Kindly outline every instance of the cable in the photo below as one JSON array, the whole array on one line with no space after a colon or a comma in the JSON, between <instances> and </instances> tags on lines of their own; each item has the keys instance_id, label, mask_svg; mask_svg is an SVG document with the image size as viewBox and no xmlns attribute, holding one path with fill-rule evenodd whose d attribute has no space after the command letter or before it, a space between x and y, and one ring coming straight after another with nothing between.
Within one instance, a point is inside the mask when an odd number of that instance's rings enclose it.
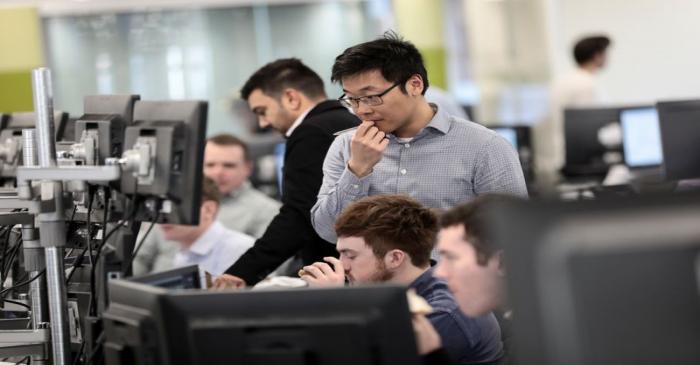
<instances>
[{"instance_id":1,"label":"cable","mask_svg":"<svg viewBox=\"0 0 700 365\"><path fill-rule=\"evenodd\" d=\"M160 210L156 215L150 226L145 233L137 245L129 259L127 266L124 269L122 275L126 276L134 261L138 253L151 231L158 221L160 217Z\"/></svg>"},{"instance_id":2,"label":"cable","mask_svg":"<svg viewBox=\"0 0 700 365\"><path fill-rule=\"evenodd\" d=\"M25 357L19 361L14 364L16 365L21 364L25 362L25 360L27 364L29 364L30 358L30 356L27 356Z\"/></svg>"},{"instance_id":3,"label":"cable","mask_svg":"<svg viewBox=\"0 0 700 365\"><path fill-rule=\"evenodd\" d=\"M7 266L2 268L2 274L3 280L7 277L14 261L18 254L23 241L22 240L21 234L19 234L14 246L13 245L12 251L10 255L10 258L6 264L6 265ZM9 235L7 240L9 241Z\"/></svg>"},{"instance_id":4,"label":"cable","mask_svg":"<svg viewBox=\"0 0 700 365\"><path fill-rule=\"evenodd\" d=\"M90 263L92 266L94 263L94 259L91 248L91 219L92 207L94 196L92 192L92 188L88 186L88 192L87 196L88 200L87 213L87 218L86 222L87 228L87 238L86 243L87 247L87 251L89 255Z\"/></svg>"},{"instance_id":5,"label":"cable","mask_svg":"<svg viewBox=\"0 0 700 365\"><path fill-rule=\"evenodd\" d=\"M101 256L102 251L103 247L107 244L108 240L119 228L123 227L126 223L131 221L135 215L137 211L137 204L134 198L130 215L122 220L105 235L97 248L95 256L95 260L93 265L91 268L91 282L91 298L89 308L89 315L97 315L96 284L96 274L97 264ZM106 227L102 228L105 229Z\"/></svg>"},{"instance_id":6,"label":"cable","mask_svg":"<svg viewBox=\"0 0 700 365\"><path fill-rule=\"evenodd\" d=\"M95 341L96 345L88 357L85 362L87 364L91 364L92 361L96 354L100 351L103 344L104 331L102 331Z\"/></svg>"},{"instance_id":7,"label":"cable","mask_svg":"<svg viewBox=\"0 0 700 365\"><path fill-rule=\"evenodd\" d=\"M24 307L31 311L31 307L28 305L24 303L17 301L3 298L2 300L5 302L10 303Z\"/></svg>"},{"instance_id":8,"label":"cable","mask_svg":"<svg viewBox=\"0 0 700 365\"><path fill-rule=\"evenodd\" d=\"M79 364L79 361L85 350L87 341L84 339L82 342L81 346L73 360L72 365L76 365Z\"/></svg>"},{"instance_id":9,"label":"cable","mask_svg":"<svg viewBox=\"0 0 700 365\"><path fill-rule=\"evenodd\" d=\"M25 281L4 289L0 291L0 296L4 296L5 293L10 291L11 290L24 286L32 282L41 276L45 273L46 269L42 269L39 273L32 278Z\"/></svg>"}]
</instances>

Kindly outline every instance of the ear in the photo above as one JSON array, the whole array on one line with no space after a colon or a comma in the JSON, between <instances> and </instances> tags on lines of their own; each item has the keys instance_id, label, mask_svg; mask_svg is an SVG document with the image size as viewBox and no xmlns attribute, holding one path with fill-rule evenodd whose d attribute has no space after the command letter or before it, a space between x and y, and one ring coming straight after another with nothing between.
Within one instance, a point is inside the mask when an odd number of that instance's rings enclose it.
<instances>
[{"instance_id":1,"label":"ear","mask_svg":"<svg viewBox=\"0 0 700 365\"><path fill-rule=\"evenodd\" d=\"M386 268L391 269L395 269L401 266L405 261L409 259L409 257L407 253L401 250L393 249L386 253L384 257L384 263Z\"/></svg>"},{"instance_id":2,"label":"ear","mask_svg":"<svg viewBox=\"0 0 700 365\"><path fill-rule=\"evenodd\" d=\"M413 74L408 80L405 85L406 91L409 95L414 97L422 95L423 90L425 86L422 77L417 74Z\"/></svg>"},{"instance_id":3,"label":"ear","mask_svg":"<svg viewBox=\"0 0 700 365\"><path fill-rule=\"evenodd\" d=\"M215 201L207 200L202 203L201 212L202 217L200 218L203 218L209 221L213 221L215 218L216 214L218 210L218 205Z\"/></svg>"},{"instance_id":4,"label":"ear","mask_svg":"<svg viewBox=\"0 0 700 365\"><path fill-rule=\"evenodd\" d=\"M302 102L300 92L294 89L288 88L282 93L281 100L282 104L285 108L289 110L296 111L300 109Z\"/></svg>"},{"instance_id":5,"label":"ear","mask_svg":"<svg viewBox=\"0 0 700 365\"><path fill-rule=\"evenodd\" d=\"M249 161L244 161L244 166L246 171L245 175L249 178L252 174L254 166L253 161L247 160Z\"/></svg>"},{"instance_id":6,"label":"ear","mask_svg":"<svg viewBox=\"0 0 700 365\"><path fill-rule=\"evenodd\" d=\"M496 268L498 270L498 274L502 277L506 277L506 269L504 259L503 252L502 250L497 252L489 259L489 265L493 264ZM493 261L493 263L490 262Z\"/></svg>"}]
</instances>

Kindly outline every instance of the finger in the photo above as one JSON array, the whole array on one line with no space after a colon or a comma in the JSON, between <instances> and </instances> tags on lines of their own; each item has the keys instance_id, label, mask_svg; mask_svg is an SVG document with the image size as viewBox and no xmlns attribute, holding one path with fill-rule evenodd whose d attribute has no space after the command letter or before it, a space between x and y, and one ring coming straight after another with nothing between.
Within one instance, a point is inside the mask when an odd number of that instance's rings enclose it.
<instances>
[{"instance_id":1,"label":"finger","mask_svg":"<svg viewBox=\"0 0 700 365\"><path fill-rule=\"evenodd\" d=\"M356 131L354 137L356 138L360 138L364 137L367 132L367 130L373 126L374 126L374 122L370 121L363 121L359 126Z\"/></svg>"},{"instance_id":2,"label":"finger","mask_svg":"<svg viewBox=\"0 0 700 365\"><path fill-rule=\"evenodd\" d=\"M373 126L367 130L363 139L369 141L370 141L375 138L375 137L380 131L377 127Z\"/></svg>"},{"instance_id":3,"label":"finger","mask_svg":"<svg viewBox=\"0 0 700 365\"><path fill-rule=\"evenodd\" d=\"M325 277L324 273L318 268L312 265L308 266L306 266L303 268L307 273L315 278L321 278Z\"/></svg>"},{"instance_id":4,"label":"finger","mask_svg":"<svg viewBox=\"0 0 700 365\"><path fill-rule=\"evenodd\" d=\"M384 151L385 151L389 143L389 139L387 138L385 138L379 142L379 151L383 152Z\"/></svg>"},{"instance_id":5,"label":"finger","mask_svg":"<svg viewBox=\"0 0 700 365\"><path fill-rule=\"evenodd\" d=\"M318 268L319 268L324 275L329 276L327 275L332 275L334 274L334 270L327 264L323 262L317 262L311 265Z\"/></svg>"},{"instance_id":6,"label":"finger","mask_svg":"<svg viewBox=\"0 0 700 365\"><path fill-rule=\"evenodd\" d=\"M384 132L380 131L372 138L372 142L378 144L386 138L386 134Z\"/></svg>"},{"instance_id":7,"label":"finger","mask_svg":"<svg viewBox=\"0 0 700 365\"><path fill-rule=\"evenodd\" d=\"M234 283L234 288L238 289L245 288L247 284L246 283L245 281L241 280L236 280Z\"/></svg>"},{"instance_id":8,"label":"finger","mask_svg":"<svg viewBox=\"0 0 700 365\"><path fill-rule=\"evenodd\" d=\"M324 260L332 265L336 274L345 274L344 266L340 260L336 258L331 256L332 257L324 257Z\"/></svg>"},{"instance_id":9,"label":"finger","mask_svg":"<svg viewBox=\"0 0 700 365\"><path fill-rule=\"evenodd\" d=\"M221 287L226 285L226 283L224 279L222 278L216 278L214 281L212 286L215 288L221 288Z\"/></svg>"}]
</instances>

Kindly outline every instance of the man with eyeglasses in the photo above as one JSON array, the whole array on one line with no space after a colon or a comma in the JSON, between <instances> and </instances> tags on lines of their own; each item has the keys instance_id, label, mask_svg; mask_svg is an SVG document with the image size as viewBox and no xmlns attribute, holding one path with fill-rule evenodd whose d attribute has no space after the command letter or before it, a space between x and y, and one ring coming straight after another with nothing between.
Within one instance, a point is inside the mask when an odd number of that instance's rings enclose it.
<instances>
[{"instance_id":1,"label":"man with eyeglasses","mask_svg":"<svg viewBox=\"0 0 700 365\"><path fill-rule=\"evenodd\" d=\"M481 194L496 193L527 196L527 190L517 154L509 142L485 127L449 115L436 105L427 102L424 95L429 83L421 55L414 45L402 39L393 32L387 32L384 37L348 48L336 58L331 77L332 81L342 84L344 93L339 100L354 111L362 121L358 129L341 134L330 147L323 166L324 177L317 201L312 210L312 222L317 233L327 241L336 242L337 238L333 229L336 217L351 203L369 195L390 194L402 194L409 195L428 207L446 209L468 201Z\"/></svg>"}]
</instances>

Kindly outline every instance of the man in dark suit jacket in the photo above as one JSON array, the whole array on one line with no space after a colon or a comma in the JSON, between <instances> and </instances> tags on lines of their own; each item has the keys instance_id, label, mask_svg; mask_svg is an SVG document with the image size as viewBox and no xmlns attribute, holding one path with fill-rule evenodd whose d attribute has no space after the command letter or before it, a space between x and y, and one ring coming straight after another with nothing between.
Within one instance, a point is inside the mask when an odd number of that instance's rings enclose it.
<instances>
[{"instance_id":1,"label":"man in dark suit jacket","mask_svg":"<svg viewBox=\"0 0 700 365\"><path fill-rule=\"evenodd\" d=\"M254 285L289 258L299 254L306 265L320 260L327 256L337 256L335 246L319 237L310 223L310 211L315 202L323 178L322 165L327 151L335 137L333 133L359 125L359 120L336 100L327 100L321 77L297 59L281 59L266 65L252 75L241 90L242 97L247 101L250 108L258 117L261 128L272 127L287 137L284 161L282 193L282 207L261 238L232 266L215 283L217 287Z\"/></svg>"}]
</instances>

